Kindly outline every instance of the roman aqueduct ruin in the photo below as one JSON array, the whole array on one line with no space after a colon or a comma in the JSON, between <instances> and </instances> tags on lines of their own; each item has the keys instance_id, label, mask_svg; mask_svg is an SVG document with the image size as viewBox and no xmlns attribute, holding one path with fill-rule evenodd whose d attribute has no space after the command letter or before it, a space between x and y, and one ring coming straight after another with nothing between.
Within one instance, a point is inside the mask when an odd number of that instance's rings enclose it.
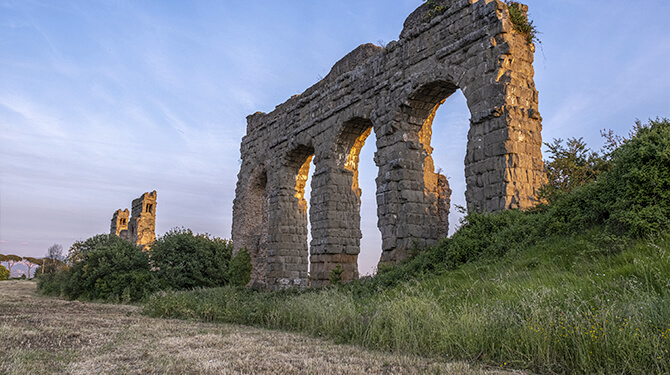
<instances>
[{"instance_id":1,"label":"roman aqueduct ruin","mask_svg":"<svg viewBox=\"0 0 670 375\"><path fill-rule=\"evenodd\" d=\"M376 144L375 162L378 168L376 197L378 224L382 237L382 264L403 260L414 241L422 245L432 245L447 234L450 191L445 177L434 171L431 155L431 125L436 109L459 88L464 95L471 115L465 162L466 199L469 210L488 211L531 207L543 178L541 151L541 118L538 111L538 96L533 79L533 45L512 26L507 5L499 0L448 0L440 3L448 8L440 15L429 18L427 4L422 5L407 18L399 39L382 48L371 44L361 45L336 63L328 75L303 93L291 98L270 113L258 113L248 116L247 133L241 144L241 166L234 200L232 237L236 251L246 246L253 260L252 281L254 285L273 289L307 285L309 261L311 285L327 285L332 268L342 265L344 281L358 277L357 260L360 249L360 194L357 168L360 149L373 130ZM307 242L307 203L304 199L305 187L311 161L316 166L312 176L309 216L312 239L309 248Z\"/></svg>"}]
</instances>

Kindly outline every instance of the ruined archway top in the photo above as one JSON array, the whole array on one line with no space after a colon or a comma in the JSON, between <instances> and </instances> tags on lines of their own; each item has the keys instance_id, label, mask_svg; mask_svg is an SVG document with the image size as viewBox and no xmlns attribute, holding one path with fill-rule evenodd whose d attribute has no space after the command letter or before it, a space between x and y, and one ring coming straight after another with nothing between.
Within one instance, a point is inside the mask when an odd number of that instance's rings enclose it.
<instances>
[{"instance_id":1,"label":"ruined archway top","mask_svg":"<svg viewBox=\"0 0 670 375\"><path fill-rule=\"evenodd\" d=\"M406 18L398 40L389 42L384 48L370 43L360 45L334 64L327 76L307 89L301 94L295 94L286 101L276 106L274 110L268 113L259 111L249 115L247 119L251 121L256 117L266 116L290 107L300 107L314 100L320 91L325 87L346 79L351 74L363 75L371 73L375 65L382 66L385 55L390 55L393 50L402 46L438 24L469 6L494 3L495 9L493 13L499 20L504 18L502 13L507 12L505 4L500 0L436 0L435 4L448 7L443 13L432 17L427 16L430 8L426 2L420 6ZM487 30L478 29L474 32L464 35L465 39L436 52L436 57L441 58L458 48L485 35ZM431 80L446 80L460 87L460 79L465 73L462 69L437 77L426 77L426 84ZM495 30L488 30L494 33L502 31L508 32L512 29L510 25L506 26L501 21ZM491 17L491 9L478 7L479 11L475 14L480 17L486 16ZM458 34L459 30L454 29L452 24L451 32ZM527 5L522 7L527 10Z\"/></svg>"}]
</instances>

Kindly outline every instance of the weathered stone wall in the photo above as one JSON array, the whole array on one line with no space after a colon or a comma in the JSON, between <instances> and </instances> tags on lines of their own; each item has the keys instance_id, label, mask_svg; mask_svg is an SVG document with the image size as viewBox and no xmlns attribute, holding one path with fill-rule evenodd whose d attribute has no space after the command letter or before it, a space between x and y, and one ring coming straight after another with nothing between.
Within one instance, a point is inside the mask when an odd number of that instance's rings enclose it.
<instances>
[{"instance_id":1,"label":"weathered stone wall","mask_svg":"<svg viewBox=\"0 0 670 375\"><path fill-rule=\"evenodd\" d=\"M155 190L150 193L147 192L138 198L132 201L132 215L129 219L129 213L128 209L122 210L117 210L113 215L110 233L121 237L132 242L144 250L148 250L151 243L156 239L155 232L156 207L157 203L157 194Z\"/></svg>"},{"instance_id":2,"label":"weathered stone wall","mask_svg":"<svg viewBox=\"0 0 670 375\"><path fill-rule=\"evenodd\" d=\"M121 237L127 239L128 235L128 228L129 218L130 214L128 209L123 210L119 209L119 210L115 211L112 218L111 222L110 233Z\"/></svg>"},{"instance_id":3,"label":"weathered stone wall","mask_svg":"<svg viewBox=\"0 0 670 375\"><path fill-rule=\"evenodd\" d=\"M236 251L245 246L253 257L252 283L271 288L306 285L308 278L307 214L304 187L310 166L314 167L311 186L310 216L312 240L310 245L311 285L326 285L332 269L341 264L345 281L358 277L357 260L360 249L360 190L357 179L359 149L373 130L376 144L378 226L382 235L382 262L394 262L405 258L412 244L430 245L446 234L450 191L445 177L434 172L431 154L432 119L439 105L459 88L463 92L471 113L465 168L467 205L470 210L487 211L531 207L535 202L535 194L542 181L541 126L532 67L534 46L513 29L506 4L498 0L452 0L441 2L449 8L441 15L427 20L427 5L423 5L409 16L399 39L382 48L369 44L358 47L336 64L325 78L299 95L294 96L270 113L256 113L248 117L247 133L241 144L241 165L234 203L232 236Z\"/></svg>"}]
</instances>

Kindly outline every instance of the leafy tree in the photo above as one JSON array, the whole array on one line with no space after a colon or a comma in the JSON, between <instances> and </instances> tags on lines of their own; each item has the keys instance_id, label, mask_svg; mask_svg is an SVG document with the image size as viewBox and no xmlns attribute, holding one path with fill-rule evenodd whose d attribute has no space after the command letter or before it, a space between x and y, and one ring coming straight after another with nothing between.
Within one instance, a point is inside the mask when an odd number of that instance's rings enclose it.
<instances>
[{"instance_id":1,"label":"leafy tree","mask_svg":"<svg viewBox=\"0 0 670 375\"><path fill-rule=\"evenodd\" d=\"M238 286L244 286L250 283L252 266L251 262L251 258L246 248L241 248L238 252L231 260L229 266L230 284Z\"/></svg>"},{"instance_id":2,"label":"leafy tree","mask_svg":"<svg viewBox=\"0 0 670 375\"><path fill-rule=\"evenodd\" d=\"M670 226L670 121L666 119L656 119L644 125L637 122L633 132L628 139L620 139L620 146L611 148L608 171L602 173L595 182L585 184L580 188L551 200L548 220L545 227L551 231L577 231L597 225L603 225L615 234L639 237L657 233Z\"/></svg>"},{"instance_id":3,"label":"leafy tree","mask_svg":"<svg viewBox=\"0 0 670 375\"><path fill-rule=\"evenodd\" d=\"M623 144L612 152L613 165L611 171L606 174L601 190L602 202L609 213L606 224L615 231L624 231L638 237L653 234L670 227L670 119L657 119L643 125L637 120L632 138L623 140Z\"/></svg>"},{"instance_id":4,"label":"leafy tree","mask_svg":"<svg viewBox=\"0 0 670 375\"><path fill-rule=\"evenodd\" d=\"M21 262L23 258L17 255L13 255L11 254L9 255L5 255L3 259L4 259L4 261L7 265L7 269L9 270L10 276L11 278L11 271L12 269L16 264Z\"/></svg>"},{"instance_id":5,"label":"leafy tree","mask_svg":"<svg viewBox=\"0 0 670 375\"><path fill-rule=\"evenodd\" d=\"M106 300L127 302L140 300L157 289L153 275L150 270L148 254L133 244L114 235L102 234L76 243L72 246L68 259L78 259L72 263L66 285L62 289L62 293L72 299L80 298L94 300Z\"/></svg>"},{"instance_id":6,"label":"leafy tree","mask_svg":"<svg viewBox=\"0 0 670 375\"><path fill-rule=\"evenodd\" d=\"M569 138L564 146L562 139L555 139L551 144L545 143L548 148L549 155L549 160L545 161L545 172L547 176L547 182L540 190L540 198L552 202L562 195L578 188L589 182L595 181L598 176L611 167L608 158L590 150L586 145L582 138Z\"/></svg>"},{"instance_id":7,"label":"leafy tree","mask_svg":"<svg viewBox=\"0 0 670 375\"><path fill-rule=\"evenodd\" d=\"M0 280L5 280L9 279L9 277L10 273L8 269L2 265L0 265Z\"/></svg>"},{"instance_id":8,"label":"leafy tree","mask_svg":"<svg viewBox=\"0 0 670 375\"><path fill-rule=\"evenodd\" d=\"M31 275L31 271L33 267L38 266L42 264L42 259L31 257L24 257L23 259L23 263L25 264L28 269L28 277L32 276Z\"/></svg>"},{"instance_id":9,"label":"leafy tree","mask_svg":"<svg viewBox=\"0 0 670 375\"><path fill-rule=\"evenodd\" d=\"M156 271L157 276L163 288L178 289L186 289L198 287L212 287L226 285L229 280L228 267L232 253L232 245L230 241L203 234L194 235L190 229L174 228L154 242L151 247L151 262Z\"/></svg>"},{"instance_id":10,"label":"leafy tree","mask_svg":"<svg viewBox=\"0 0 670 375\"><path fill-rule=\"evenodd\" d=\"M65 266L62 245L58 244L54 244L48 248L47 253L44 259L40 268L41 273L52 274L56 273L57 271Z\"/></svg>"}]
</instances>

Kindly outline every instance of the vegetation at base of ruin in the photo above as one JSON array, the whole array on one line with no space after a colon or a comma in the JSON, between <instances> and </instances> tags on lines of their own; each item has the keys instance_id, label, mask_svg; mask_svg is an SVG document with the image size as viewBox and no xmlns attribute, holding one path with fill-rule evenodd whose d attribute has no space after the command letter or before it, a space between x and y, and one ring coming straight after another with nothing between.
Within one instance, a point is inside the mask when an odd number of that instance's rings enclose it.
<instances>
[{"instance_id":1,"label":"vegetation at base of ruin","mask_svg":"<svg viewBox=\"0 0 670 375\"><path fill-rule=\"evenodd\" d=\"M111 234L101 234L82 241L75 242L70 249L65 262L56 262L61 255L48 255L44 272L38 272L38 289L43 294L61 296L71 299L94 300L112 302L136 302L159 290L178 290L202 287L213 287L227 285L231 280L238 285L246 279L242 286L249 281L251 266L249 255L245 252L241 252L231 260L232 243L227 240L200 234L193 234L191 230L175 228L156 240L151 247L151 256L130 242ZM229 262L235 263L232 276L229 273Z\"/></svg>"},{"instance_id":2,"label":"vegetation at base of ruin","mask_svg":"<svg viewBox=\"0 0 670 375\"><path fill-rule=\"evenodd\" d=\"M9 270L2 265L0 265L0 280L5 280L9 279L10 274Z\"/></svg>"},{"instance_id":3,"label":"vegetation at base of ruin","mask_svg":"<svg viewBox=\"0 0 670 375\"><path fill-rule=\"evenodd\" d=\"M250 256L246 248L246 247L239 250L237 254L233 256L230 262L229 269L230 285L243 287L249 283L251 278L252 265Z\"/></svg>"},{"instance_id":4,"label":"vegetation at base of ruin","mask_svg":"<svg viewBox=\"0 0 670 375\"><path fill-rule=\"evenodd\" d=\"M331 270L329 277L329 281L331 285L341 285L342 283L342 275L344 271L342 268L340 264L337 264L335 268Z\"/></svg>"},{"instance_id":5,"label":"vegetation at base of ruin","mask_svg":"<svg viewBox=\"0 0 670 375\"><path fill-rule=\"evenodd\" d=\"M210 287L226 285L229 281L228 268L232 254L232 245L230 241L214 237L207 234L200 234L194 235L191 229L175 228L158 238L151 246L151 263L155 269L155 275L160 281L162 289L188 289L198 287Z\"/></svg>"},{"instance_id":6,"label":"vegetation at base of ruin","mask_svg":"<svg viewBox=\"0 0 670 375\"><path fill-rule=\"evenodd\" d=\"M540 43L540 41L537 37L538 32L536 28L533 24L533 21L529 21L526 13L521 10L521 5L519 2L506 0L506 3L514 29L523 35L525 35L528 43L536 42Z\"/></svg>"},{"instance_id":7,"label":"vegetation at base of ruin","mask_svg":"<svg viewBox=\"0 0 670 375\"><path fill-rule=\"evenodd\" d=\"M592 179L574 185L532 210L467 215L457 233L434 246L420 251L401 265L381 269L375 277L328 288L269 292L230 287L155 294L145 301L143 312L151 316L235 323L296 331L371 348L482 363L503 368L527 369L541 373L618 373L641 374L670 372L670 189L670 120L658 119L643 125L639 122L629 138L621 140L606 158L609 166Z\"/></svg>"}]
</instances>

